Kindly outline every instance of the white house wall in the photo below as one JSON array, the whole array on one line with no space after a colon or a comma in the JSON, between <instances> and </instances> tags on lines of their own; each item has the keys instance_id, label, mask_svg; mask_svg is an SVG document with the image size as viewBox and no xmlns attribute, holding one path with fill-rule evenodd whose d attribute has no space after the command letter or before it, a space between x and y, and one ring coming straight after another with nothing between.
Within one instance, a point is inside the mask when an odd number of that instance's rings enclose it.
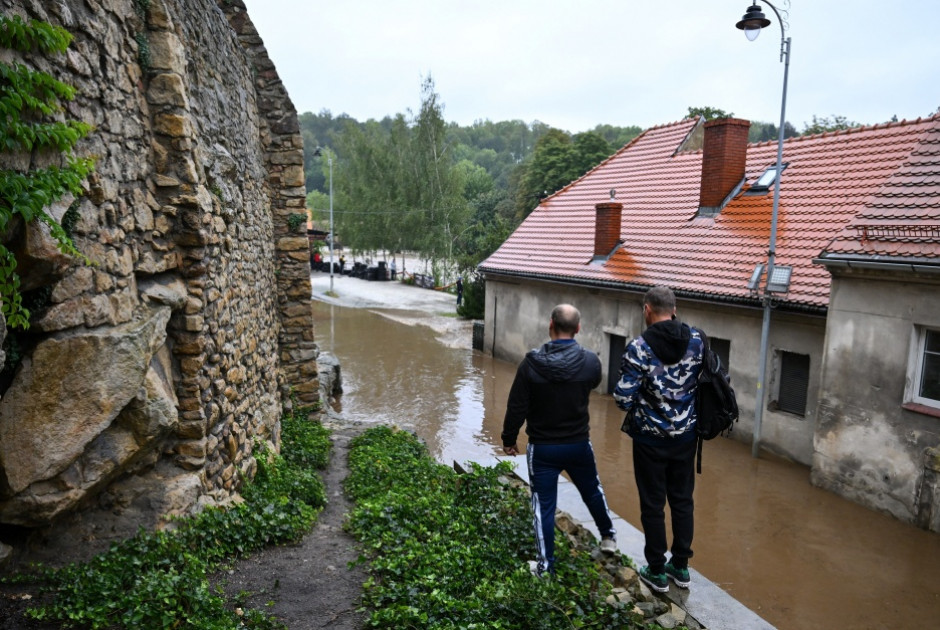
<instances>
[{"instance_id":1,"label":"white house wall","mask_svg":"<svg viewBox=\"0 0 940 630\"><path fill-rule=\"evenodd\" d=\"M935 449L940 448L940 417L903 408L915 326L940 327L940 276L890 276L883 273L834 270L826 342L812 478L813 483L900 519L940 531L940 489L937 485Z\"/></svg>"},{"instance_id":2,"label":"white house wall","mask_svg":"<svg viewBox=\"0 0 940 630\"><path fill-rule=\"evenodd\" d=\"M533 280L487 276L484 350L496 358L516 363L530 350L548 341L549 314L555 305L565 302L574 304L582 312L582 330L578 338L581 345L599 353L604 372L599 392L606 394L612 334L624 337L629 341L644 330L641 305L642 293L597 289ZM775 453L808 466L813 461L813 444L825 330L825 318L775 313L772 319L766 385L771 403L764 412L762 420L762 446ZM756 385L758 370L762 310L735 306L680 300L677 309L680 319L707 332L709 336L731 340L730 372L742 415L731 436L750 444L752 440ZM773 410L780 351L794 352L810 356L810 376L805 417Z\"/></svg>"}]
</instances>

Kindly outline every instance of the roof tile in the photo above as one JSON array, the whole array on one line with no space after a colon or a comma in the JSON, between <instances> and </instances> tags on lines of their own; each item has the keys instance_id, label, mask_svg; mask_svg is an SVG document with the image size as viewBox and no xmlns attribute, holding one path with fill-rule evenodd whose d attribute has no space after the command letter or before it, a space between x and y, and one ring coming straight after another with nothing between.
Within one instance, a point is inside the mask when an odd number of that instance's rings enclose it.
<instances>
[{"instance_id":1,"label":"roof tile","mask_svg":"<svg viewBox=\"0 0 940 630\"><path fill-rule=\"evenodd\" d=\"M648 285L663 283L679 289L735 298L747 298L746 284L755 265L766 261L772 211L772 190L764 195L739 194L714 219L697 217L702 151L676 151L698 123L695 118L649 129L590 172L544 200L491 257L480 265L484 271L556 276L594 282ZM830 275L824 267L811 262L819 254L940 258L940 115L928 119L888 124L786 140L782 159L788 165L781 176L776 261L795 266L787 302L822 307L828 303ZM595 204L608 201L610 188L616 189L616 201L623 203L621 230L622 245L604 264L589 264L593 256ZM776 161L776 141L748 145L746 180L751 183Z\"/></svg>"}]
</instances>

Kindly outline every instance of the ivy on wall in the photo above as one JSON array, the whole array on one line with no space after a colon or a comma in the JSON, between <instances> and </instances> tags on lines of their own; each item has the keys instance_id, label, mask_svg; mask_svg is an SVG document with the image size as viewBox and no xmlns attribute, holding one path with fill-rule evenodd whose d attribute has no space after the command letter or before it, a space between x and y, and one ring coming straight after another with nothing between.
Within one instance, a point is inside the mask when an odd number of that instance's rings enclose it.
<instances>
[{"instance_id":1,"label":"ivy on wall","mask_svg":"<svg viewBox=\"0 0 940 630\"><path fill-rule=\"evenodd\" d=\"M17 215L25 222L39 221L46 225L62 252L88 261L77 249L64 229L45 209L69 192L78 197L82 192L82 182L94 167L92 158L76 158L72 153L77 142L88 134L92 127L80 121L64 119L62 102L74 99L75 88L45 73L33 70L19 63L0 63L0 152L13 155L22 154L32 155L56 152L63 154L61 166L54 165L42 168L26 167L25 171L9 168L0 169L0 235L4 234ZM37 53L50 56L63 53L71 41L72 35L60 27L33 20L27 22L18 16L0 15L0 47L24 53ZM28 329L30 315L22 299L15 255L0 242L0 296L2 300L2 311L9 327Z\"/></svg>"}]
</instances>

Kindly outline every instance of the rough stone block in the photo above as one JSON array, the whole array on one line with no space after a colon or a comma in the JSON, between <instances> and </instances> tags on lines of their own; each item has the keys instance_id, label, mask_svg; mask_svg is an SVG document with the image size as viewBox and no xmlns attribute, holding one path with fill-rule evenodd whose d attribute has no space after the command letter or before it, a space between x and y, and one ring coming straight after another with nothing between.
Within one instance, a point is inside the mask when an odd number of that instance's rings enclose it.
<instances>
[{"instance_id":1,"label":"rough stone block","mask_svg":"<svg viewBox=\"0 0 940 630\"><path fill-rule=\"evenodd\" d=\"M85 309L88 298L78 297L53 306L46 310L44 314L40 317L31 320L31 331L50 332L69 329L82 325L85 320Z\"/></svg>"},{"instance_id":2,"label":"rough stone block","mask_svg":"<svg viewBox=\"0 0 940 630\"><path fill-rule=\"evenodd\" d=\"M279 166L286 165L303 165L303 152L294 149L283 151L273 152L269 154L268 160L270 164Z\"/></svg>"},{"instance_id":3,"label":"rough stone block","mask_svg":"<svg viewBox=\"0 0 940 630\"><path fill-rule=\"evenodd\" d=\"M171 73L163 73L155 76L151 79L147 95L147 99L151 104L162 105L170 105L187 109L189 105L185 87L182 78L179 74Z\"/></svg>"},{"instance_id":4,"label":"rough stone block","mask_svg":"<svg viewBox=\"0 0 940 630\"><path fill-rule=\"evenodd\" d=\"M108 295L97 295L85 301L85 308L84 312L85 320L85 325L90 328L94 328L113 321L113 314L111 310L111 304Z\"/></svg>"},{"instance_id":5,"label":"rough stone block","mask_svg":"<svg viewBox=\"0 0 940 630\"><path fill-rule=\"evenodd\" d=\"M151 31L148 35L150 54L150 64L153 69L175 73L184 76L186 68L185 49L177 36L172 31Z\"/></svg>"},{"instance_id":6,"label":"rough stone block","mask_svg":"<svg viewBox=\"0 0 940 630\"><path fill-rule=\"evenodd\" d=\"M302 164L301 166L289 166L284 169L281 175L281 179L282 185L291 188L295 188L303 186L305 182L305 177Z\"/></svg>"},{"instance_id":7,"label":"rough stone block","mask_svg":"<svg viewBox=\"0 0 940 630\"><path fill-rule=\"evenodd\" d=\"M82 453L87 445L105 429L138 392L155 351L164 341L169 308L161 307L149 311L131 323L103 330L81 331L40 341L15 378L5 397L0 402L0 455L11 490L19 493L35 481L49 478L62 471ZM95 378L89 378L87 366L94 366Z\"/></svg>"},{"instance_id":8,"label":"rough stone block","mask_svg":"<svg viewBox=\"0 0 940 630\"><path fill-rule=\"evenodd\" d=\"M198 373L205 363L205 355L196 355L183 358L180 361L180 370L185 375L192 375Z\"/></svg>"},{"instance_id":9,"label":"rough stone block","mask_svg":"<svg viewBox=\"0 0 940 630\"><path fill-rule=\"evenodd\" d=\"M194 457L178 455L174 458L174 462L181 468L185 470L193 471L202 469L206 463L206 457Z\"/></svg>"},{"instance_id":10,"label":"rough stone block","mask_svg":"<svg viewBox=\"0 0 940 630\"><path fill-rule=\"evenodd\" d=\"M153 128L155 132L167 135L173 137L190 137L192 134L192 125L188 117L184 115L163 113L155 115L154 120Z\"/></svg>"},{"instance_id":11,"label":"rough stone block","mask_svg":"<svg viewBox=\"0 0 940 630\"><path fill-rule=\"evenodd\" d=\"M94 271L88 267L83 266L76 268L68 275L57 283L52 292L50 299L52 303L60 303L80 295L85 292L92 290L94 283Z\"/></svg>"},{"instance_id":12,"label":"rough stone block","mask_svg":"<svg viewBox=\"0 0 940 630\"><path fill-rule=\"evenodd\" d=\"M277 249L280 251L298 251L309 252L309 242L306 236L291 236L278 239L277 244ZM309 274L309 270L306 270Z\"/></svg>"},{"instance_id":13,"label":"rough stone block","mask_svg":"<svg viewBox=\"0 0 940 630\"><path fill-rule=\"evenodd\" d=\"M187 457L200 458L205 459L207 452L207 441L205 437L199 439L186 441L178 443L176 447L176 452L180 455Z\"/></svg>"}]
</instances>

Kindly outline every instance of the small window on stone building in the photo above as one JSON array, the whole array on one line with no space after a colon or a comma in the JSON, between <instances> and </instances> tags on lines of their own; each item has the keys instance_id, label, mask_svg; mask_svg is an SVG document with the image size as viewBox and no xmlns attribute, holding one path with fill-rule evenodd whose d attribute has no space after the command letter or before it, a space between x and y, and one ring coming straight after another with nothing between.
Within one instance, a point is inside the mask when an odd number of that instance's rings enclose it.
<instances>
[{"instance_id":1,"label":"small window on stone building","mask_svg":"<svg viewBox=\"0 0 940 630\"><path fill-rule=\"evenodd\" d=\"M808 392L810 365L810 357L806 355L783 351L780 354L780 376L777 403L777 408L781 411L792 413L801 416L805 416Z\"/></svg>"},{"instance_id":2,"label":"small window on stone building","mask_svg":"<svg viewBox=\"0 0 940 630\"><path fill-rule=\"evenodd\" d=\"M922 328L917 331L916 348L914 359L912 402L922 404L927 406L940 408L940 330Z\"/></svg>"}]
</instances>

